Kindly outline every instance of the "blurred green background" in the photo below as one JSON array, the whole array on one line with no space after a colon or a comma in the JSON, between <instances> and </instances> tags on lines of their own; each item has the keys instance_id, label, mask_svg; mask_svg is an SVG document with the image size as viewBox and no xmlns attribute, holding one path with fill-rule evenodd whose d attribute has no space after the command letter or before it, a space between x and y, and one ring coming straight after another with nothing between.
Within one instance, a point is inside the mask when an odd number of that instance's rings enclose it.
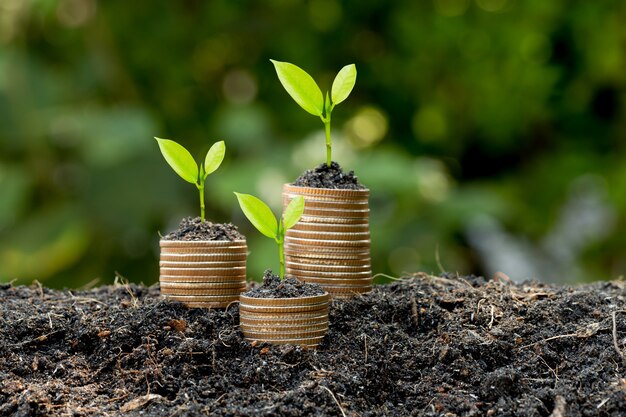
<instances>
[{"instance_id":1,"label":"blurred green background","mask_svg":"<svg viewBox=\"0 0 626 417\"><path fill-rule=\"evenodd\" d=\"M207 180L208 218L220 222L233 221L250 240L249 276L259 278L264 267L278 268L274 244L254 231L238 209L232 190L258 194L279 209L281 185L325 160L322 122L300 109L280 86L269 58L293 62L310 72L326 90L343 64L356 63L359 77L351 97L333 112L334 159L355 172L372 191L371 208L373 270L397 276L405 272L446 270L487 275L502 271L514 279L534 278L564 282L616 278L625 270L626 156L625 77L626 65L626 2L619 0L453 0L407 1L270 0L266 1L198 0L135 2L116 0L0 0L0 281L29 282L36 279L52 287L77 287L111 282L117 274L148 285L158 280L158 236L175 228L182 217L199 214L196 188L177 177L164 161L152 136L176 139L199 156L216 140L225 139L228 149L224 166Z\"/></svg>"}]
</instances>

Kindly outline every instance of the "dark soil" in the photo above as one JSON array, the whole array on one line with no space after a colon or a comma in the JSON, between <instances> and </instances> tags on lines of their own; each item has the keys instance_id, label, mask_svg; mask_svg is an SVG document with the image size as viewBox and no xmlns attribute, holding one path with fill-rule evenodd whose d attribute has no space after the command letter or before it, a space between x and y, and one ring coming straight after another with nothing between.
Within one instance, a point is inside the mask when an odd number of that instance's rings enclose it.
<instances>
[{"instance_id":1,"label":"dark soil","mask_svg":"<svg viewBox=\"0 0 626 417\"><path fill-rule=\"evenodd\" d=\"M238 231L236 226L230 223L225 224L213 223L206 221L202 222L200 217L192 218L188 217L182 219L179 228L162 237L165 240L202 241L202 240L211 241L231 241L242 240L246 238Z\"/></svg>"},{"instance_id":2,"label":"dark soil","mask_svg":"<svg viewBox=\"0 0 626 417\"><path fill-rule=\"evenodd\" d=\"M279 276L273 274L271 270L266 270L263 277L262 284L243 294L249 297L256 298L292 298L310 296L315 296L324 294L324 290L319 285L310 283L304 283L292 277L286 277L282 282Z\"/></svg>"},{"instance_id":3,"label":"dark soil","mask_svg":"<svg viewBox=\"0 0 626 417\"><path fill-rule=\"evenodd\" d=\"M330 332L318 350L246 343L237 327L238 313L236 305L225 311L194 310L160 298L158 289L135 286L107 286L88 291L55 291L36 286L24 287L0 286L0 416L121 416L343 416L508 416L626 416L626 282L620 281L571 288L530 283L486 282L481 278L419 275L389 285L378 286L371 294L348 301L332 302Z\"/></svg>"},{"instance_id":4,"label":"dark soil","mask_svg":"<svg viewBox=\"0 0 626 417\"><path fill-rule=\"evenodd\" d=\"M345 173L337 162L332 161L330 168L325 162L314 169L305 171L302 175L295 180L292 185L306 187L336 189L350 189L354 190L365 189L366 187L359 183L358 179L352 171Z\"/></svg>"}]
</instances>

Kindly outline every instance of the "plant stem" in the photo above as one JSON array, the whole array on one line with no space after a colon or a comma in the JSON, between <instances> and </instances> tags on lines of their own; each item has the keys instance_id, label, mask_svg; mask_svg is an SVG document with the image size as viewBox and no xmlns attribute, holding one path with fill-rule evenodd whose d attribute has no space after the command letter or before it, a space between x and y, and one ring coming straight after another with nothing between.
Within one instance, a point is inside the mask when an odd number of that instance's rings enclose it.
<instances>
[{"instance_id":1,"label":"plant stem","mask_svg":"<svg viewBox=\"0 0 626 417\"><path fill-rule=\"evenodd\" d=\"M331 136L331 132L330 128L331 126L331 122L330 113L328 113L326 117L321 119L324 123L325 128L326 142L327 165L329 168L331 165L332 153Z\"/></svg>"},{"instance_id":2,"label":"plant stem","mask_svg":"<svg viewBox=\"0 0 626 417\"><path fill-rule=\"evenodd\" d=\"M279 276L282 281L285 277L285 265L284 246L284 242L280 242L279 245L279 255L280 261Z\"/></svg>"},{"instance_id":3,"label":"plant stem","mask_svg":"<svg viewBox=\"0 0 626 417\"><path fill-rule=\"evenodd\" d=\"M285 234L284 225L282 217L281 216L280 222L278 228L278 235L276 239L275 239L278 245L279 249L279 276L282 281L285 276L285 266L284 243L284 238Z\"/></svg>"},{"instance_id":4,"label":"plant stem","mask_svg":"<svg viewBox=\"0 0 626 417\"><path fill-rule=\"evenodd\" d=\"M204 222L205 220L205 211L204 192L204 183L202 182L199 184L197 184L197 188L199 189L200 201L201 217L201 221Z\"/></svg>"}]
</instances>

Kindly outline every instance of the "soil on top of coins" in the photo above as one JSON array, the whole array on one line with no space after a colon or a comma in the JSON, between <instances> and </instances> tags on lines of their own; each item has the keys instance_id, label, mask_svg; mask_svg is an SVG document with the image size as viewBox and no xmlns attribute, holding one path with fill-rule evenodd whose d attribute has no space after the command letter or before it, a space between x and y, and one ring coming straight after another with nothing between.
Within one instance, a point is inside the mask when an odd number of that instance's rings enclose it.
<instances>
[{"instance_id":1,"label":"soil on top of coins","mask_svg":"<svg viewBox=\"0 0 626 417\"><path fill-rule=\"evenodd\" d=\"M203 222L200 217L187 217L183 218L178 228L162 237L165 240L197 241L230 241L245 240L245 238L238 230L236 226L230 223L223 224L206 221Z\"/></svg>"},{"instance_id":2,"label":"soil on top of coins","mask_svg":"<svg viewBox=\"0 0 626 417\"><path fill-rule=\"evenodd\" d=\"M302 282L292 277L287 277L282 281L279 276L273 274L271 270L266 270L263 277L261 285L255 286L250 290L243 294L253 298L290 298L316 296L325 294L323 288L316 284Z\"/></svg>"},{"instance_id":3,"label":"soil on top of coins","mask_svg":"<svg viewBox=\"0 0 626 417\"><path fill-rule=\"evenodd\" d=\"M84 291L58 291L36 286L0 286L0 416L399 416L626 416L626 282L602 282L574 287L486 280L481 278L417 274L390 284L376 286L370 294L330 303L330 331L318 350L245 342L239 329L237 304L225 310L189 309L179 303L161 299L157 286L115 285Z\"/></svg>"},{"instance_id":4,"label":"soil on top of coins","mask_svg":"<svg viewBox=\"0 0 626 417\"><path fill-rule=\"evenodd\" d=\"M330 167L325 163L320 164L319 166L311 170L307 170L291 184L295 186L332 189L347 189L356 190L365 189L366 187L359 183L358 179L352 171L345 173L341 167L337 162L332 161Z\"/></svg>"}]
</instances>

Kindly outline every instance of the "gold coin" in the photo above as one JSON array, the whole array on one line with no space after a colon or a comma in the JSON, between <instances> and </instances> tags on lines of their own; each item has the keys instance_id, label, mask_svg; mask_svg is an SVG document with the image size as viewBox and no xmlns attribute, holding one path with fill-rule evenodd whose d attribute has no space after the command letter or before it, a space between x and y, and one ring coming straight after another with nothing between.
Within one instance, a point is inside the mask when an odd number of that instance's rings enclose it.
<instances>
[{"instance_id":1,"label":"gold coin","mask_svg":"<svg viewBox=\"0 0 626 417\"><path fill-rule=\"evenodd\" d=\"M323 201L311 199L306 198L305 201L305 207L316 209L331 209L343 211L362 211L366 210L369 211L369 204L367 200L363 201L357 201L351 202L331 200ZM283 200L283 206L286 207L292 199L286 196Z\"/></svg>"},{"instance_id":2,"label":"gold coin","mask_svg":"<svg viewBox=\"0 0 626 417\"><path fill-rule=\"evenodd\" d=\"M269 329L265 331L252 331L241 329L245 337L253 339L262 339L266 341L285 339L306 339L316 337L323 337L327 333L327 329L315 330L286 331L281 331L279 328L274 331L269 331Z\"/></svg>"},{"instance_id":3,"label":"gold coin","mask_svg":"<svg viewBox=\"0 0 626 417\"><path fill-rule=\"evenodd\" d=\"M322 315L315 319L305 318L298 318L284 319L280 317L273 319L260 318L255 315L250 315L240 314L240 322L243 326L244 322L247 326L262 327L270 325L273 326L283 326L287 327L294 326L315 326L328 325L328 315Z\"/></svg>"},{"instance_id":4,"label":"gold coin","mask_svg":"<svg viewBox=\"0 0 626 417\"><path fill-rule=\"evenodd\" d=\"M291 265L295 268L306 269L308 265L333 268L339 267L356 268L361 268L362 270L371 269L371 266L369 258L363 260L361 259L334 259L310 258L291 255L285 258L286 264Z\"/></svg>"},{"instance_id":5,"label":"gold coin","mask_svg":"<svg viewBox=\"0 0 626 417\"><path fill-rule=\"evenodd\" d=\"M305 212L300 219L299 223L308 224L326 224L349 225L365 225L369 227L369 217L360 217L350 218L343 216L334 217L326 216L322 216L310 215Z\"/></svg>"},{"instance_id":6,"label":"gold coin","mask_svg":"<svg viewBox=\"0 0 626 417\"><path fill-rule=\"evenodd\" d=\"M174 282L161 281L160 286L161 290L168 289L182 289L205 290L218 290L233 289L237 290L246 287L246 281L228 282L212 282L208 283L204 282Z\"/></svg>"},{"instance_id":7,"label":"gold coin","mask_svg":"<svg viewBox=\"0 0 626 417\"><path fill-rule=\"evenodd\" d=\"M368 248L371 246L371 239L355 240L326 240L310 238L302 238L290 236L285 236L285 244L297 244L307 246L337 247L341 247L345 248L349 247Z\"/></svg>"},{"instance_id":8,"label":"gold coin","mask_svg":"<svg viewBox=\"0 0 626 417\"><path fill-rule=\"evenodd\" d=\"M344 233L368 233L370 230L369 225L365 224L360 224L352 225L348 224L316 223L299 222L292 228L288 231L315 232L321 232Z\"/></svg>"},{"instance_id":9,"label":"gold coin","mask_svg":"<svg viewBox=\"0 0 626 417\"><path fill-rule=\"evenodd\" d=\"M261 324L248 322L241 318L240 323L240 328L243 330L253 332L276 332L280 331L289 332L316 331L323 330L328 330L329 325L328 321L322 323L318 323L295 325L286 325L282 323L265 323Z\"/></svg>"},{"instance_id":10,"label":"gold coin","mask_svg":"<svg viewBox=\"0 0 626 417\"><path fill-rule=\"evenodd\" d=\"M363 271L337 271L333 270L329 271L307 270L296 269L291 267L287 266L287 272L291 275L301 278L305 279L309 278L318 279L348 279L371 278L372 273L371 270Z\"/></svg>"},{"instance_id":11,"label":"gold coin","mask_svg":"<svg viewBox=\"0 0 626 417\"><path fill-rule=\"evenodd\" d=\"M236 288L220 289L194 289L172 288L171 287L165 288L161 288L161 295L178 296L226 296L237 297L246 289L245 285L237 289Z\"/></svg>"},{"instance_id":12,"label":"gold coin","mask_svg":"<svg viewBox=\"0 0 626 417\"><path fill-rule=\"evenodd\" d=\"M245 317L250 322L261 322L265 321L272 322L284 322L288 323L293 322L319 322L328 321L328 310L323 310L303 312L281 313L268 313L255 311L253 312L242 310L240 313L240 317Z\"/></svg>"},{"instance_id":13,"label":"gold coin","mask_svg":"<svg viewBox=\"0 0 626 417\"><path fill-rule=\"evenodd\" d=\"M290 229L291 230L286 231L286 237L295 238L320 240L353 241L371 240L369 231L360 233L320 231L316 232L302 231Z\"/></svg>"},{"instance_id":14,"label":"gold coin","mask_svg":"<svg viewBox=\"0 0 626 417\"><path fill-rule=\"evenodd\" d=\"M162 267L175 268L203 268L220 269L236 267L246 267L246 261L211 261L207 262L205 261L191 262L185 261L181 262L173 261L167 261L161 260L159 264L161 268Z\"/></svg>"},{"instance_id":15,"label":"gold coin","mask_svg":"<svg viewBox=\"0 0 626 417\"><path fill-rule=\"evenodd\" d=\"M369 250L365 251L356 251L352 252L348 251L337 251L321 250L317 251L309 250L305 250L298 248L289 247L289 249L285 248L285 253L286 259L291 259L304 261L306 258L320 263L327 262L331 264L335 262L354 261L361 264L370 263L370 255Z\"/></svg>"},{"instance_id":16,"label":"gold coin","mask_svg":"<svg viewBox=\"0 0 626 417\"><path fill-rule=\"evenodd\" d=\"M318 284L326 290L326 286L332 288L333 285L360 286L372 286L372 280L371 276L367 277L360 277L350 278L340 277L336 278L326 277L304 276L295 276L299 279L305 282Z\"/></svg>"},{"instance_id":17,"label":"gold coin","mask_svg":"<svg viewBox=\"0 0 626 417\"><path fill-rule=\"evenodd\" d=\"M321 218L328 219L326 218L362 219L369 219L369 209L365 210L343 210L331 209L309 208L305 205L304 213L303 216L308 216Z\"/></svg>"},{"instance_id":18,"label":"gold coin","mask_svg":"<svg viewBox=\"0 0 626 417\"><path fill-rule=\"evenodd\" d=\"M170 295L165 294L161 295L165 298L186 303L206 303L227 302L229 303L238 300L238 295L223 295L217 296L195 295Z\"/></svg>"},{"instance_id":19,"label":"gold coin","mask_svg":"<svg viewBox=\"0 0 626 417\"><path fill-rule=\"evenodd\" d=\"M273 306L251 305L246 304L242 303L240 298L240 311L244 311L252 313L256 312L263 313L283 313L287 314L289 313L293 314L305 312L319 312L321 311L326 312L328 308L327 302L315 305L297 306Z\"/></svg>"},{"instance_id":20,"label":"gold coin","mask_svg":"<svg viewBox=\"0 0 626 417\"><path fill-rule=\"evenodd\" d=\"M224 253L209 253L205 254L189 253L162 253L160 255L160 260L170 262L233 262L237 263L246 261L247 257L247 253L236 253L232 254Z\"/></svg>"},{"instance_id":21,"label":"gold coin","mask_svg":"<svg viewBox=\"0 0 626 417\"><path fill-rule=\"evenodd\" d=\"M224 240L214 241L208 241L204 240L196 241L170 240L160 239L160 246L163 248L192 248L190 247L198 248L221 249L232 248L239 249L246 246L246 240L242 240L228 241Z\"/></svg>"},{"instance_id":22,"label":"gold coin","mask_svg":"<svg viewBox=\"0 0 626 417\"><path fill-rule=\"evenodd\" d=\"M244 339L250 342L269 342L275 345L296 345L300 346L305 349L314 349L319 346L322 341L324 337L311 338L307 339L293 339L269 340L255 339L249 338L244 335Z\"/></svg>"},{"instance_id":23,"label":"gold coin","mask_svg":"<svg viewBox=\"0 0 626 417\"><path fill-rule=\"evenodd\" d=\"M217 302L183 302L189 308L196 308L217 309L222 309L226 308L232 304L237 302L237 298L233 300L229 300Z\"/></svg>"},{"instance_id":24,"label":"gold coin","mask_svg":"<svg viewBox=\"0 0 626 417\"><path fill-rule=\"evenodd\" d=\"M207 277L199 276L161 275L159 279L161 283L198 283L209 284L213 283L218 284L226 284L230 285L234 284L245 283L246 281L246 275L230 276Z\"/></svg>"},{"instance_id":25,"label":"gold coin","mask_svg":"<svg viewBox=\"0 0 626 417\"><path fill-rule=\"evenodd\" d=\"M295 306L304 306L324 304L328 302L328 294L321 294L323 295L307 296L288 298L258 298L245 295L241 295L241 305L260 306L276 306L280 307Z\"/></svg>"},{"instance_id":26,"label":"gold coin","mask_svg":"<svg viewBox=\"0 0 626 417\"><path fill-rule=\"evenodd\" d=\"M176 268L160 267L160 275L175 275L190 276L215 277L241 275L246 273L246 267L220 268Z\"/></svg>"},{"instance_id":27,"label":"gold coin","mask_svg":"<svg viewBox=\"0 0 626 417\"><path fill-rule=\"evenodd\" d=\"M370 190L366 188L357 190L345 189L330 189L324 188L302 187L289 184L283 184L283 193L288 194L319 197L320 196L327 197L350 198L364 198L369 196Z\"/></svg>"}]
</instances>

